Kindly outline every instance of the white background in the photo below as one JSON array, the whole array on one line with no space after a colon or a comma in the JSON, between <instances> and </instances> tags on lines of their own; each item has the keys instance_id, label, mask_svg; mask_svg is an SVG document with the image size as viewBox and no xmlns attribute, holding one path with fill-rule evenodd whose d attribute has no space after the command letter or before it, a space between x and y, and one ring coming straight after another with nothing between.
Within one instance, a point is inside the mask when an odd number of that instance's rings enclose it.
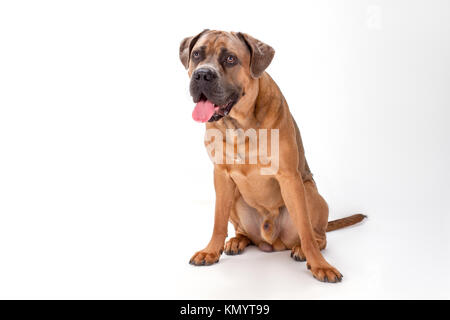
<instances>
[{"instance_id":1,"label":"white background","mask_svg":"<svg viewBox=\"0 0 450 320\"><path fill-rule=\"evenodd\" d=\"M226 298L346 299L351 298L450 298L449 138L450 76L450 1L200 1L0 1L0 298ZM206 246L212 231L214 200L212 166L203 147L204 126L191 120L193 104L188 92L188 77L177 56L181 39L196 34L205 28L246 32L275 47L276 55L268 70L281 88L300 127L310 165L322 194L329 201L331 220L361 211L370 216L364 224L329 234L325 257L346 276L341 284L326 284L315 281L303 263L292 261L288 251L268 254L249 247L242 256L224 257L213 267L192 267L187 262L194 252Z\"/></svg>"}]
</instances>

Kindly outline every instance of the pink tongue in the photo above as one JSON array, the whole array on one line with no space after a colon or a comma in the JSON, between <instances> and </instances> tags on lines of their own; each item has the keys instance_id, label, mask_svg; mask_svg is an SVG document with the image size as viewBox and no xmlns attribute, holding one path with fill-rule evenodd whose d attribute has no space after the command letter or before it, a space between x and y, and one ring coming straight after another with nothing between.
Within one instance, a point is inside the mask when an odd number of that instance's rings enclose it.
<instances>
[{"instance_id":1,"label":"pink tongue","mask_svg":"<svg viewBox=\"0 0 450 320\"><path fill-rule=\"evenodd\" d=\"M206 122L211 118L214 113L214 105L212 102L208 101L199 101L196 105L192 113L192 116L195 121L204 123L205 122Z\"/></svg>"}]
</instances>

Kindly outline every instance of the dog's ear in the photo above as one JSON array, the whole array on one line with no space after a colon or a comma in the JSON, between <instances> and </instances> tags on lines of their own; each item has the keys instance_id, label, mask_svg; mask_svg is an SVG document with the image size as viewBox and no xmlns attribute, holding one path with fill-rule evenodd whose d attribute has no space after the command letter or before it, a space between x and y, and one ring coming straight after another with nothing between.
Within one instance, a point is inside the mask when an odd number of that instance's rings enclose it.
<instances>
[{"instance_id":1,"label":"dog's ear","mask_svg":"<svg viewBox=\"0 0 450 320\"><path fill-rule=\"evenodd\" d=\"M264 71L269 65L274 57L275 51L272 47L256 39L249 35L244 33L238 32L237 35L247 46L250 51L250 68L251 74L253 78L257 78L261 76Z\"/></svg>"},{"instance_id":2,"label":"dog's ear","mask_svg":"<svg viewBox=\"0 0 450 320\"><path fill-rule=\"evenodd\" d=\"M195 36L184 38L180 44L179 52L179 56L182 63L185 67L187 70L189 66L190 55L193 47L198 40L205 32L209 31L209 29L204 29L202 32Z\"/></svg>"}]
</instances>

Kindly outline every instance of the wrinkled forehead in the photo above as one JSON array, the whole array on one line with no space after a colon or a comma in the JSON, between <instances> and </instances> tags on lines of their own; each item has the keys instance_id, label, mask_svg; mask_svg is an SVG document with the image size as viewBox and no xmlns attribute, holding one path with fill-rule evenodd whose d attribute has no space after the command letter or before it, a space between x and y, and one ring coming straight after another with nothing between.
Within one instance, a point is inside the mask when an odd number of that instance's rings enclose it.
<instances>
[{"instance_id":1,"label":"wrinkled forehead","mask_svg":"<svg viewBox=\"0 0 450 320\"><path fill-rule=\"evenodd\" d=\"M235 53L233 54L242 55L246 54L248 50L243 42L234 34L228 32L216 31L211 31L200 37L193 49L200 49L205 51L206 55L217 55L225 51Z\"/></svg>"}]
</instances>

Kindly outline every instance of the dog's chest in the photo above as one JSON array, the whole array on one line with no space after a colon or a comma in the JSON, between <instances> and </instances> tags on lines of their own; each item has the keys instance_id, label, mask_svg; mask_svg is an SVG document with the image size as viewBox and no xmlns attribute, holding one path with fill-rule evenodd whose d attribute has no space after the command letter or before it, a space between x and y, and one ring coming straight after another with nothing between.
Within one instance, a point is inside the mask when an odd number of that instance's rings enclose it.
<instances>
[{"instance_id":1,"label":"dog's chest","mask_svg":"<svg viewBox=\"0 0 450 320\"><path fill-rule=\"evenodd\" d=\"M276 210L284 204L281 194L280 187L277 180L273 176L265 175L261 175L258 166L248 166L244 165L242 166L233 166L229 171L230 175L237 187L243 197L249 205L262 211L272 212L272 211Z\"/></svg>"}]
</instances>

